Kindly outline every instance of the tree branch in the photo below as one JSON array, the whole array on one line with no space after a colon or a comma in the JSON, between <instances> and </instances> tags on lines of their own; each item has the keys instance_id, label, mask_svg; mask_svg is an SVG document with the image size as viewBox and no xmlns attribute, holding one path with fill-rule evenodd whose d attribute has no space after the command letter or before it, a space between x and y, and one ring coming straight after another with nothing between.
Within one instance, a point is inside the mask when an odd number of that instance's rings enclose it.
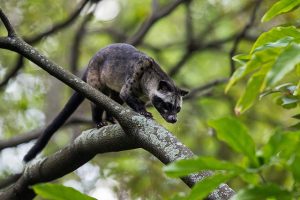
<instances>
[{"instance_id":1,"label":"tree branch","mask_svg":"<svg viewBox=\"0 0 300 200\"><path fill-rule=\"evenodd\" d=\"M1 20L3 23L7 31L8 35L8 37L12 37L16 36L15 30L14 29L6 16L3 12L0 12L0 16Z\"/></svg>"},{"instance_id":2,"label":"tree branch","mask_svg":"<svg viewBox=\"0 0 300 200\"><path fill-rule=\"evenodd\" d=\"M85 131L71 144L54 154L47 157L28 164L22 175L15 184L5 189L0 192L0 199L7 199L14 200L21 196L23 200L30 199L34 196L32 190L27 187L37 183L51 181L73 171L94 157L96 154L108 152L115 152L133 149L142 147L158 158L162 163L167 164L176 160L195 156L192 152L175 138L172 134L151 120L147 120L142 117L138 117L145 122L144 126L139 129L140 138L132 137L125 133L119 125L106 126L100 129L93 129ZM235 193L226 185L221 185L217 190L207 198L211 200L216 199L227 199ZM200 180L212 174L210 171L203 171L203 172L185 177L183 181L190 187Z\"/></svg>"},{"instance_id":3,"label":"tree branch","mask_svg":"<svg viewBox=\"0 0 300 200\"><path fill-rule=\"evenodd\" d=\"M235 69L235 63L233 59L232 59L233 57L236 53L238 46L240 42L245 36L247 32L253 25L255 21L257 11L262 1L263 0L256 0L254 8L250 17L250 18L249 22L245 25L243 29L236 37L234 41L233 46L229 54L230 64L230 76L234 73Z\"/></svg>"},{"instance_id":4,"label":"tree branch","mask_svg":"<svg viewBox=\"0 0 300 200\"><path fill-rule=\"evenodd\" d=\"M217 48L226 43L234 39L236 35L232 35L222 39L218 39L207 43L208 44L202 44L201 42L197 41L193 41L193 45L186 49L186 51L176 64L172 67L171 68L168 73L171 77L174 77L180 70L192 55L197 51L202 51L208 49Z\"/></svg>"},{"instance_id":5,"label":"tree branch","mask_svg":"<svg viewBox=\"0 0 300 200\"><path fill-rule=\"evenodd\" d=\"M91 13L86 16L85 17L75 35L72 44L70 58L70 67L71 71L73 74L77 74L78 68L79 53L80 45L86 31L86 26L93 16L93 13Z\"/></svg>"},{"instance_id":6,"label":"tree branch","mask_svg":"<svg viewBox=\"0 0 300 200\"><path fill-rule=\"evenodd\" d=\"M174 0L174 1L166 6L160 9L161 10L155 10L159 8L158 7L157 5L155 6L151 6L155 9L153 11L152 9L152 14L145 20L137 31L132 37L127 40L127 43L134 45L136 45L140 43L146 35L146 34L153 25L160 19L168 15L178 6L186 0Z\"/></svg>"},{"instance_id":7,"label":"tree branch","mask_svg":"<svg viewBox=\"0 0 300 200\"><path fill-rule=\"evenodd\" d=\"M38 42L43 38L52 34L64 28L73 23L89 0L84 0L80 6L65 20L55 25L51 28L43 32L31 37L25 38L25 41L30 44L34 44ZM2 88L7 84L10 79L16 75L18 71L22 68L24 64L23 60L24 60L22 56L19 56L13 69L8 73L4 79L0 84L0 88ZM3 22L8 31L8 35L9 37L16 36L16 34L11 25L7 19L5 15L0 18L5 21L3 21Z\"/></svg>"},{"instance_id":8,"label":"tree branch","mask_svg":"<svg viewBox=\"0 0 300 200\"><path fill-rule=\"evenodd\" d=\"M164 163L168 163L180 159L192 157L193 153L179 142L172 134L152 120L138 114L129 109L123 107L63 68L59 66L40 53L31 46L18 37L0 37L0 48L11 50L19 53L34 63L84 96L94 103L102 107L114 117L118 121L122 128L117 125L108 127L103 129L103 134L107 137L117 134L118 140L106 140L102 138L99 142L91 132L81 135L73 144L51 156L46 159L41 160L28 165L25 170L21 178L14 184L0 194L1 199L16 199L22 197L22 199L30 199L34 194L28 188L28 186L38 182L43 182L52 180L74 170L92 158L96 152L118 151L131 148L137 146L142 147L154 155ZM222 196L227 199L234 194L233 190L223 183L216 194L212 193L208 199L216 199ZM198 181L212 174L212 171L204 171L199 174L189 176L183 179L187 185L192 186ZM0 13L4 15L1 9ZM100 142L105 144L99 145ZM90 143L86 141L90 139ZM109 134L107 133L110 128Z\"/></svg>"},{"instance_id":9,"label":"tree branch","mask_svg":"<svg viewBox=\"0 0 300 200\"><path fill-rule=\"evenodd\" d=\"M59 22L47 30L46 30L43 32L36 35L36 36L24 38L25 41L30 44L34 44L41 40L41 39L54 33L66 27L74 22L79 15L80 13L88 2L90 0L83 0L83 1L80 5L68 18L63 21Z\"/></svg>"},{"instance_id":10,"label":"tree branch","mask_svg":"<svg viewBox=\"0 0 300 200\"><path fill-rule=\"evenodd\" d=\"M23 174L14 174L12 175L11 175L2 180L0 180L0 189L4 188L16 182L22 175Z\"/></svg>"},{"instance_id":11,"label":"tree branch","mask_svg":"<svg viewBox=\"0 0 300 200\"><path fill-rule=\"evenodd\" d=\"M222 79L217 79L201 86L196 88L192 89L188 95L183 98L186 99L192 99L196 97L198 97L199 93L201 93L206 92L206 91L211 89L219 85L226 83L229 80L226 78Z\"/></svg>"},{"instance_id":12,"label":"tree branch","mask_svg":"<svg viewBox=\"0 0 300 200\"><path fill-rule=\"evenodd\" d=\"M16 63L12 70L6 74L5 78L4 78L0 84L0 89L4 87L9 81L11 78L15 77L18 71L22 68L24 64L24 60L23 56L19 55L17 59Z\"/></svg>"},{"instance_id":13,"label":"tree branch","mask_svg":"<svg viewBox=\"0 0 300 200\"><path fill-rule=\"evenodd\" d=\"M33 130L29 132L20 134L12 138L5 140L0 140L0 151L6 148L14 147L20 144L22 144L38 138L43 132L45 128L46 127L42 128L41 128ZM92 122L91 120L76 118L72 118L66 122L61 128L76 124L82 125L83 124L92 124Z\"/></svg>"}]
</instances>

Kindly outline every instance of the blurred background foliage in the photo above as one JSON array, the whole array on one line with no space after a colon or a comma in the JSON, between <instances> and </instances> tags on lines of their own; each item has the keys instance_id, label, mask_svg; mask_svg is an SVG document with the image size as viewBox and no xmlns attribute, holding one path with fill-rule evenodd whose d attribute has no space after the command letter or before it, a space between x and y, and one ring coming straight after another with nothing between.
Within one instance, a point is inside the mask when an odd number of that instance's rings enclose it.
<instances>
[{"instance_id":1,"label":"blurred background foliage","mask_svg":"<svg viewBox=\"0 0 300 200\"><path fill-rule=\"evenodd\" d=\"M235 38L244 28L250 19L254 4L253 0L230 1L226 0L191 0L181 4L170 14L160 19L152 25L142 41L136 44L137 48L145 52L158 61L166 72L171 72L180 62L180 69L172 75L179 86L192 90L217 80L223 80L230 77L230 54ZM151 0L104 0L97 3L88 3L73 23L50 35L42 38L34 44L37 49L60 65L80 76L92 56L101 48L112 43L130 41L143 23L153 13ZM103 199L168 199L180 192L184 193L190 190L180 180L167 178L162 171L162 163L145 151L140 149L99 155L90 162L74 172L56 181L73 187L96 197L102 195ZM0 139L4 140L44 127L59 111L72 93L70 89L30 62L25 59L24 66L5 85L1 85L0 98ZM208 120L234 115L234 105L243 91L247 80L239 81L226 95L224 92L225 86L224 82L215 84L207 89L198 91L185 100L178 122L174 125L166 123L153 108L149 108L157 121L173 133L196 154L214 157L235 162L243 162L238 155L229 150L227 146L217 140L214 133L207 125ZM67 0L63 1L33 0L0 0L0 6L8 16L19 35L28 40L68 18L80 5L82 1ZM288 127L296 122L290 117L296 114L296 110L286 110L276 105L272 97L266 96L263 101L259 101L239 118L248 127L255 142L258 147L266 143L276 127ZM256 38L263 32L279 24L284 25L299 24L299 10L280 16L269 22L261 23L260 19L269 7L274 4L275 0L264 1L256 12L257 18L241 40L235 53L249 53ZM29 143L2 150L0 154L0 175L3 179L9 174L19 172L22 168L22 158L33 143ZM93 126L90 124L79 124L59 130L42 154L47 155L62 148L83 130ZM8 73L13 69L18 58L16 54L0 49L0 81L4 80ZM75 116L90 120L89 105L87 101L78 111ZM270 178L282 184L290 184L282 181L281 169L275 169L278 173L269 174ZM237 190L243 187L242 180L234 180L229 185ZM160 8L168 5L173 1L167 0L158 0L158 4ZM84 33L80 37L76 36L85 19ZM0 28L1 35L5 35L6 31L1 23ZM75 56L71 53L74 49L79 53ZM78 47L73 45L79 41ZM291 74L291 81L295 79Z\"/></svg>"}]
</instances>

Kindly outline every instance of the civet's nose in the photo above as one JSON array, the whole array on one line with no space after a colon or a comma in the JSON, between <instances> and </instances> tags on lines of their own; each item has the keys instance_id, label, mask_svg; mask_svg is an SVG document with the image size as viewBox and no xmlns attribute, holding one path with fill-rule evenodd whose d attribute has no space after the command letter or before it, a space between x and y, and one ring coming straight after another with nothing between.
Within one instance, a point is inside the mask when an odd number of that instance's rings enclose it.
<instances>
[{"instance_id":1,"label":"civet's nose","mask_svg":"<svg viewBox=\"0 0 300 200\"><path fill-rule=\"evenodd\" d=\"M177 120L176 115L170 115L167 117L167 121L170 123L175 123Z\"/></svg>"}]
</instances>

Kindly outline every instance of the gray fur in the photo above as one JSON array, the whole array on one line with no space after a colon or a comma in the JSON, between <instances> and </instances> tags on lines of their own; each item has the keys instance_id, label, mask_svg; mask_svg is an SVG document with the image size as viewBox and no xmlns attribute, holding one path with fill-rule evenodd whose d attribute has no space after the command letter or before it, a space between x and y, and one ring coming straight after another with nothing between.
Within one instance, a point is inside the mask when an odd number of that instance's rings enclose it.
<instances>
[{"instance_id":1,"label":"gray fur","mask_svg":"<svg viewBox=\"0 0 300 200\"><path fill-rule=\"evenodd\" d=\"M145 108L145 103L150 100L153 104L153 97L158 96L166 102L173 104L174 108L181 107L182 101L182 90L176 87L173 81L160 67L154 60L138 50L134 47L128 44L119 43L110 45L100 50L89 62L87 74L87 83L110 96L111 91L119 93L122 100L135 111L147 117L152 117L151 113L147 112ZM170 90L158 90L160 82L161 81L167 82ZM156 105L154 105L163 117L168 121L167 115L163 110ZM101 123L101 118L93 115L93 119L97 124ZM92 105L93 110L101 111L101 107L97 109L95 105ZM175 112L169 114L177 116Z\"/></svg>"}]
</instances>

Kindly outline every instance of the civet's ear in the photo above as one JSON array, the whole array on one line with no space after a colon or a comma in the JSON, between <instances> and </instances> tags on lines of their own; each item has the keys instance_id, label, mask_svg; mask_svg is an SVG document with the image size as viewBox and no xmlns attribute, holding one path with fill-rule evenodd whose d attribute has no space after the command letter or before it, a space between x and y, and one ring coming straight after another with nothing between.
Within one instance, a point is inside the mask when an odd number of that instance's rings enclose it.
<instances>
[{"instance_id":1,"label":"civet's ear","mask_svg":"<svg viewBox=\"0 0 300 200\"><path fill-rule=\"evenodd\" d=\"M180 90L180 94L181 96L185 96L190 92L188 91L183 89L179 89Z\"/></svg>"},{"instance_id":2,"label":"civet's ear","mask_svg":"<svg viewBox=\"0 0 300 200\"><path fill-rule=\"evenodd\" d=\"M161 80L158 85L158 90L168 92L172 92L173 91L173 87L172 86L169 82L162 80Z\"/></svg>"}]
</instances>

